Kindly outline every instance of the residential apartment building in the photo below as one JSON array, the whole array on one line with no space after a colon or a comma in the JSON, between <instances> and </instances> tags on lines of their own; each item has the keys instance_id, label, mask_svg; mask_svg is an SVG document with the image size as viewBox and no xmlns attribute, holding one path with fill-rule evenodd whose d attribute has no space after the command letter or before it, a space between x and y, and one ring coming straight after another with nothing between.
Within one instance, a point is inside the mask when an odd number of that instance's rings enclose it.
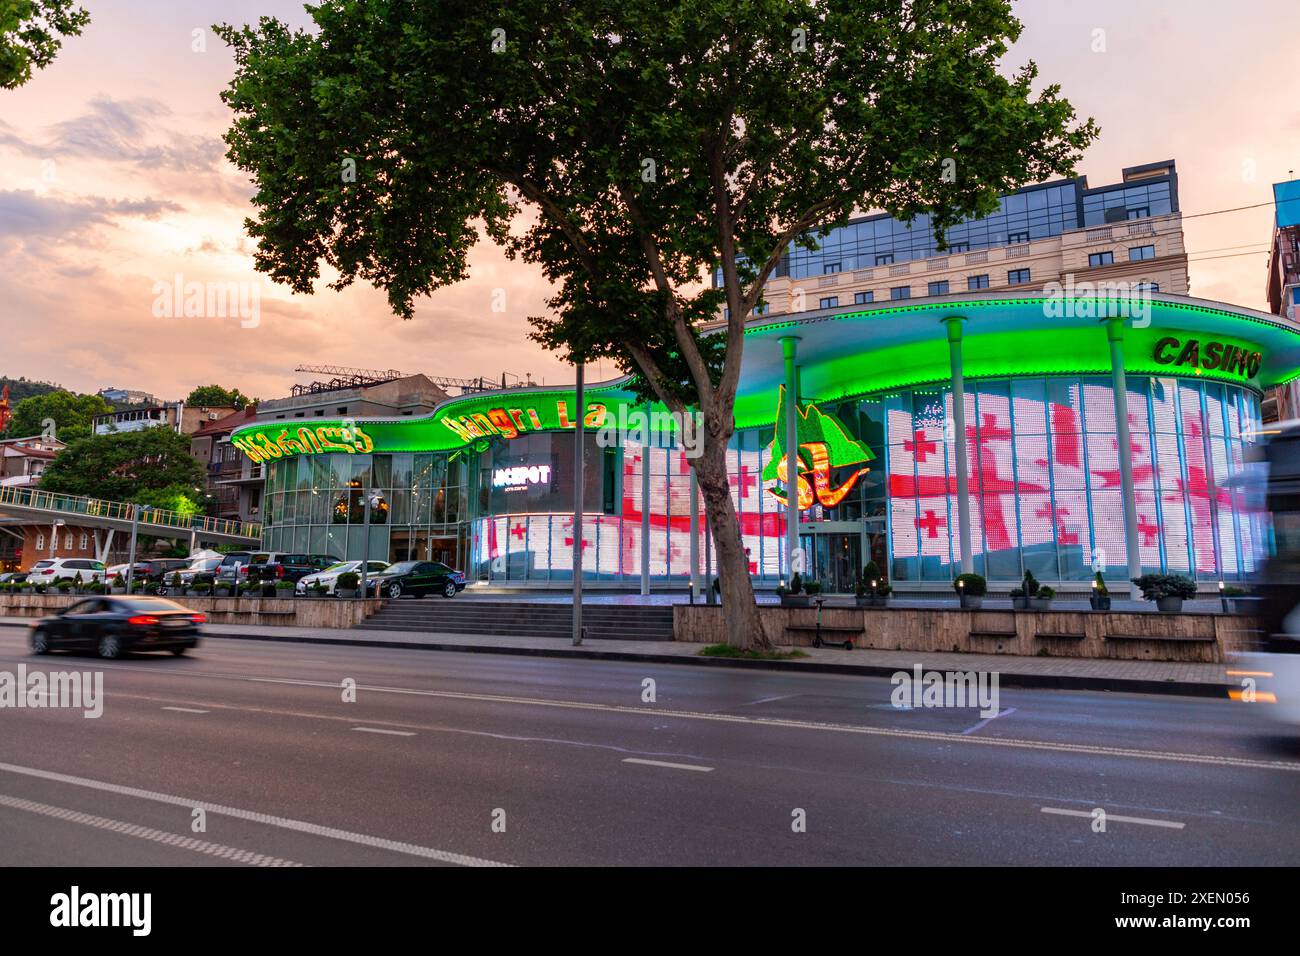
<instances>
[{"instance_id":1,"label":"residential apartment building","mask_svg":"<svg viewBox=\"0 0 1300 956\"><path fill-rule=\"evenodd\" d=\"M36 485L45 468L66 446L61 440L36 435L14 438L0 441L0 485Z\"/></svg>"},{"instance_id":2,"label":"residential apartment building","mask_svg":"<svg viewBox=\"0 0 1300 956\"><path fill-rule=\"evenodd\" d=\"M448 394L425 375L415 374L394 379L358 384L340 388L330 387L332 383L316 383L294 389L298 393L286 398L264 401L258 407L257 422L266 422L318 418L333 419L362 417L375 418L424 416L448 398Z\"/></svg>"},{"instance_id":3,"label":"residential apartment building","mask_svg":"<svg viewBox=\"0 0 1300 956\"><path fill-rule=\"evenodd\" d=\"M1029 186L1001 198L998 211L986 217L963 221L945 232L946 248L940 251L930 217L924 214L909 224L884 214L857 218L818 241L817 249L794 248L784 257L767 284L764 303L755 310L756 315L792 313L969 293L1041 293L1049 283L1121 283L1155 292L1185 294L1190 290L1174 160L1124 168L1119 183L1090 187L1086 176Z\"/></svg>"},{"instance_id":4,"label":"residential apartment building","mask_svg":"<svg viewBox=\"0 0 1300 956\"><path fill-rule=\"evenodd\" d=\"M174 402L121 409L95 418L93 422L95 433L102 435L116 432L137 431L155 427L167 427L181 434L192 434L207 424L214 422L235 411L234 406L188 406L183 402Z\"/></svg>"},{"instance_id":5,"label":"residential apartment building","mask_svg":"<svg viewBox=\"0 0 1300 956\"><path fill-rule=\"evenodd\" d=\"M253 405L204 423L191 436L191 454L205 469L205 491L216 504L210 515L215 517L244 520L259 520L263 475L261 466L254 464L230 443L231 432L256 419L257 409Z\"/></svg>"}]
</instances>

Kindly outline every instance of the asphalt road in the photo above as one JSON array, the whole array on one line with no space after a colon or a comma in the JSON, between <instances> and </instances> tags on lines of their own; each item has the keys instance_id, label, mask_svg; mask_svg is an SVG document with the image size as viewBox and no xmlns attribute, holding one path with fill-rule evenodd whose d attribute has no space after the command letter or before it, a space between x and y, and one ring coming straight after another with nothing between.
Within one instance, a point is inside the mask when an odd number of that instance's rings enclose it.
<instances>
[{"instance_id":1,"label":"asphalt road","mask_svg":"<svg viewBox=\"0 0 1300 956\"><path fill-rule=\"evenodd\" d=\"M487 863L526 865L1006 865L1294 865L1300 862L1300 747L1262 744L1244 705L1226 701L1085 692L1002 690L1000 716L986 721L971 709L895 709L889 680L846 676L211 639L185 659L147 654L108 664L88 656L31 657L20 629L0 632L0 670L103 670L106 701L98 720L67 710L0 709L0 865L401 865ZM344 681L356 681L356 701L344 701ZM1108 815L1104 833L1095 830L1096 808ZM655 680L654 701L643 700L645 679ZM206 827L195 833L196 808Z\"/></svg>"}]
</instances>

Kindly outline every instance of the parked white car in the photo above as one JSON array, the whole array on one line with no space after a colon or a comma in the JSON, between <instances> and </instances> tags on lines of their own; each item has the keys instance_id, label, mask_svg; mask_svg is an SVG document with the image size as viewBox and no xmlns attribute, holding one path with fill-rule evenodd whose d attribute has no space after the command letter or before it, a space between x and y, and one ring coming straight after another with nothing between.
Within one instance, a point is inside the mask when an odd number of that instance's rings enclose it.
<instances>
[{"instance_id":1,"label":"parked white car","mask_svg":"<svg viewBox=\"0 0 1300 956\"><path fill-rule=\"evenodd\" d=\"M28 573L28 581L34 584L52 584L62 579L75 580L79 574L83 583L102 582L106 581L106 569L102 562L86 558L50 558L37 561Z\"/></svg>"},{"instance_id":2,"label":"parked white car","mask_svg":"<svg viewBox=\"0 0 1300 956\"><path fill-rule=\"evenodd\" d=\"M350 571L359 575L361 571L362 561L354 560L335 564L319 572L305 576L298 581L295 586L295 593L301 596L306 594L308 586L314 583L319 583L325 586L329 595L336 596L337 581L339 576ZM389 566L389 562L372 560L368 562L367 571L368 575L375 575L382 571Z\"/></svg>"}]
</instances>

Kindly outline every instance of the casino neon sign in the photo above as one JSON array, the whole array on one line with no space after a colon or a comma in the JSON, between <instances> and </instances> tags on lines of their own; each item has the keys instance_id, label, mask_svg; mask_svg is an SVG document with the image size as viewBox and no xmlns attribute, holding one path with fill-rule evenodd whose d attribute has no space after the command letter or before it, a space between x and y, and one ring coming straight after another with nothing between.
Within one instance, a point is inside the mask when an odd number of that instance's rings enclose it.
<instances>
[{"instance_id":1,"label":"casino neon sign","mask_svg":"<svg viewBox=\"0 0 1300 956\"><path fill-rule=\"evenodd\" d=\"M288 428L282 428L278 436L260 431L249 435L232 438L232 444L239 448L254 462L260 463L298 455L337 452L352 454L368 454L374 449L374 441L361 427L354 425L323 425L315 427L303 426L291 432Z\"/></svg>"},{"instance_id":2,"label":"casino neon sign","mask_svg":"<svg viewBox=\"0 0 1300 956\"><path fill-rule=\"evenodd\" d=\"M1156 342L1153 351L1153 361L1162 365L1190 366L1238 374L1252 379L1258 374L1262 361L1262 352L1253 352L1234 346L1215 341L1206 342L1203 347L1199 339L1189 339L1183 342L1173 337L1163 337Z\"/></svg>"},{"instance_id":3,"label":"casino neon sign","mask_svg":"<svg viewBox=\"0 0 1300 956\"><path fill-rule=\"evenodd\" d=\"M563 398L555 401L554 406L540 405L517 407L501 406L465 415L445 417L440 421L463 441L470 442L478 439L497 437L512 439L524 433L547 430L577 428L576 414L571 413L569 402ZM587 403L584 423L585 427L598 428L604 424L608 409L604 403Z\"/></svg>"}]
</instances>

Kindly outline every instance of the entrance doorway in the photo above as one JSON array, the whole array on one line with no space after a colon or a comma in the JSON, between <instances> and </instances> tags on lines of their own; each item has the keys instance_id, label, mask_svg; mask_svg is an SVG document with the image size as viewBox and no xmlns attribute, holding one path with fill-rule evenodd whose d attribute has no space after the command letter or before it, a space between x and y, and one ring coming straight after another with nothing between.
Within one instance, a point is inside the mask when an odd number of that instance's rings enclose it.
<instances>
[{"instance_id":1,"label":"entrance doorway","mask_svg":"<svg viewBox=\"0 0 1300 956\"><path fill-rule=\"evenodd\" d=\"M820 582L827 593L853 593L856 582L856 577L862 566L862 534L860 529L850 532L830 531L801 535L800 544L807 556L809 572L804 577Z\"/></svg>"}]
</instances>

